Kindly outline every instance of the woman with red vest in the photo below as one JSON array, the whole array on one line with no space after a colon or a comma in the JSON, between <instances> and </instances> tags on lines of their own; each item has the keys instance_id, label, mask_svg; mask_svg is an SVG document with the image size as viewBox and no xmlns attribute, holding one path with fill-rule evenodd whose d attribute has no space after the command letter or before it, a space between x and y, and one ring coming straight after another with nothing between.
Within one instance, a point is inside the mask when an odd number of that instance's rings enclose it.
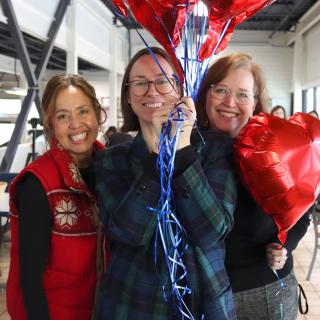
<instances>
[{"instance_id":1,"label":"woman with red vest","mask_svg":"<svg viewBox=\"0 0 320 320\"><path fill-rule=\"evenodd\" d=\"M44 130L51 149L25 168L12 183L10 193L11 230L12 234L11 261L7 289L7 307L12 320L36 319L67 320L89 320L92 315L98 273L97 269L101 264L101 243L97 213L96 198L94 192L95 179L91 164L95 151L105 148L96 139L101 118L102 109L96 97L94 89L83 77L74 75L70 76L54 76L48 83L43 94Z\"/></svg>"}]
</instances>

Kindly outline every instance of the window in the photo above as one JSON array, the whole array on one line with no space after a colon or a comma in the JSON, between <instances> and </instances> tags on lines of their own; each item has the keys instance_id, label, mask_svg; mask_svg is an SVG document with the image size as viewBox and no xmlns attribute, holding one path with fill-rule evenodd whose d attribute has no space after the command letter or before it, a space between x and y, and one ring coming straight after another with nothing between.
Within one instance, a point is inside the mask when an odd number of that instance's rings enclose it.
<instances>
[{"instance_id":1,"label":"window","mask_svg":"<svg viewBox=\"0 0 320 320\"><path fill-rule=\"evenodd\" d=\"M316 90L315 97L315 106L318 113L320 113L320 87L316 87L315 90Z\"/></svg>"},{"instance_id":2,"label":"window","mask_svg":"<svg viewBox=\"0 0 320 320\"><path fill-rule=\"evenodd\" d=\"M307 90L306 109L307 109L306 112L309 112L313 110L314 109L313 105L314 107L314 90L315 89L311 88Z\"/></svg>"}]
</instances>

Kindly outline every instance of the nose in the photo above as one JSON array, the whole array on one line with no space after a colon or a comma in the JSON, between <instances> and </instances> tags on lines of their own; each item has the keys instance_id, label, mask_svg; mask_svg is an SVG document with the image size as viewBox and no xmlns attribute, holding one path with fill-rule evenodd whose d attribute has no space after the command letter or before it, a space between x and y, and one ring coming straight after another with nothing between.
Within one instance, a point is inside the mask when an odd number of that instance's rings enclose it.
<instances>
[{"instance_id":1,"label":"nose","mask_svg":"<svg viewBox=\"0 0 320 320\"><path fill-rule=\"evenodd\" d=\"M77 127L81 126L80 117L76 115L70 115L69 122L69 127L72 128L79 128Z\"/></svg>"},{"instance_id":2,"label":"nose","mask_svg":"<svg viewBox=\"0 0 320 320\"><path fill-rule=\"evenodd\" d=\"M148 88L147 95L150 96L158 95L158 93L155 87L155 83L150 81L148 84Z\"/></svg>"},{"instance_id":3,"label":"nose","mask_svg":"<svg viewBox=\"0 0 320 320\"><path fill-rule=\"evenodd\" d=\"M232 92L226 96L224 100L224 103L227 105L232 106L236 105L235 97L234 96Z\"/></svg>"}]
</instances>

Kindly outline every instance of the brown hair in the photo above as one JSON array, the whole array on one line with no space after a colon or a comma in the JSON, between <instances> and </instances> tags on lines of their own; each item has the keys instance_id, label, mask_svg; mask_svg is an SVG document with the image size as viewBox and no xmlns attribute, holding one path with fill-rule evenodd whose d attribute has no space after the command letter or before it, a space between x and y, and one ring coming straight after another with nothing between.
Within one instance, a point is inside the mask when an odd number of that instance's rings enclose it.
<instances>
[{"instance_id":1,"label":"brown hair","mask_svg":"<svg viewBox=\"0 0 320 320\"><path fill-rule=\"evenodd\" d=\"M272 116L274 112L280 109L282 110L284 114L284 118L286 119L286 111L284 107L280 105L278 105L274 106L271 110L270 113Z\"/></svg>"},{"instance_id":2,"label":"brown hair","mask_svg":"<svg viewBox=\"0 0 320 320\"><path fill-rule=\"evenodd\" d=\"M128 88L127 84L129 81L129 77L133 66L136 61L141 57L145 55L151 55L151 54L148 48L144 48L136 53L132 58L129 63L127 67L123 78L121 90L121 108L123 116L124 122L122 129L123 132L140 130L140 126L138 118L135 113L134 113L130 104L128 101ZM164 58L169 64L172 68L175 73L175 69L172 63L170 58L164 50L158 47L150 47L150 50L154 53L152 54L158 55ZM183 92L183 86L179 81L180 94L184 93Z\"/></svg>"},{"instance_id":3,"label":"brown hair","mask_svg":"<svg viewBox=\"0 0 320 320\"><path fill-rule=\"evenodd\" d=\"M254 115L258 114L263 111L267 112L268 96L264 73L260 66L253 62L251 56L243 53L233 53L225 56L217 60L210 66L202 83L197 97L196 106L199 127L209 128L209 122L205 106L207 93L210 88L211 84L215 84L220 82L227 76L230 71L237 69L246 69L252 73L254 80L254 93L257 103L254 111Z\"/></svg>"},{"instance_id":4,"label":"brown hair","mask_svg":"<svg viewBox=\"0 0 320 320\"><path fill-rule=\"evenodd\" d=\"M106 112L101 106L96 96L95 89L86 81L84 77L77 75L58 75L52 77L48 82L45 88L42 98L42 102L44 129L44 133L46 138L49 143L53 136L53 129L51 120L53 115L55 111L56 104L56 99L60 91L65 89L71 86L76 88L80 90L90 99L96 115L99 125L106 120ZM105 117L102 120L101 112L103 112Z\"/></svg>"}]
</instances>

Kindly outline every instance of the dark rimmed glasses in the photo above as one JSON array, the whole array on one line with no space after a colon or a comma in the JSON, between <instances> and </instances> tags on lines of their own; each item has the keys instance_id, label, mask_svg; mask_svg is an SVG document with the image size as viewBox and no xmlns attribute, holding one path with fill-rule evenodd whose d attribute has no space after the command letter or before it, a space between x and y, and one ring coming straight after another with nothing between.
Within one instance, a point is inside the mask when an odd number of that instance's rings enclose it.
<instances>
[{"instance_id":1,"label":"dark rimmed glasses","mask_svg":"<svg viewBox=\"0 0 320 320\"><path fill-rule=\"evenodd\" d=\"M134 80L127 83L125 84L130 88L130 92L134 95L139 97L142 96L146 95L149 89L149 85L152 83L154 86L156 91L160 94L168 94L175 90L177 90L177 81L173 78L169 77L171 78L161 78L150 81L144 79L138 80Z\"/></svg>"}]
</instances>

